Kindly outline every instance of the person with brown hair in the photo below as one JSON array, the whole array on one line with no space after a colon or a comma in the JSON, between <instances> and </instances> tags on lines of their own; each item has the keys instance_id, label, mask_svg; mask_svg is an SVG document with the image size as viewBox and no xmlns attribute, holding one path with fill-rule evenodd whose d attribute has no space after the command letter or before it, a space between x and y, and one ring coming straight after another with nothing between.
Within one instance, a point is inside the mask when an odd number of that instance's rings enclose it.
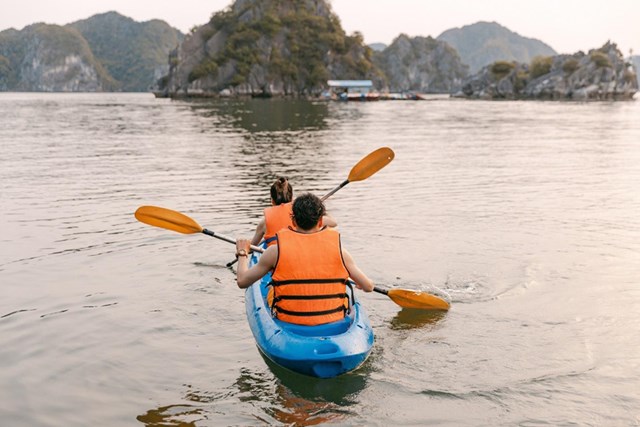
<instances>
[{"instance_id":1,"label":"person with brown hair","mask_svg":"<svg viewBox=\"0 0 640 427\"><path fill-rule=\"evenodd\" d=\"M302 325L318 325L343 319L349 308L349 300L347 289L350 278L355 283L356 287L370 293L374 288L374 284L358 267L348 251L342 248L338 231L323 225L324 205L317 196L307 193L295 199L292 206L294 228L283 228L276 233L278 244L268 247L254 266L248 268L248 253L251 242L247 239L239 239L236 243L236 254L238 258L237 281L238 288L247 288L272 270L272 291L271 307L274 314L279 320Z\"/></svg>"},{"instance_id":2,"label":"person with brown hair","mask_svg":"<svg viewBox=\"0 0 640 427\"><path fill-rule=\"evenodd\" d=\"M251 241L251 245L257 245L264 239L269 247L276 243L276 234L279 230L292 226L292 212L293 190L291 185L286 177L279 177L270 188L271 202L271 206L264 210L264 216L258 224L254 235ZM324 215L322 219L322 224L331 227L337 227L337 222L330 215Z\"/></svg>"}]
</instances>

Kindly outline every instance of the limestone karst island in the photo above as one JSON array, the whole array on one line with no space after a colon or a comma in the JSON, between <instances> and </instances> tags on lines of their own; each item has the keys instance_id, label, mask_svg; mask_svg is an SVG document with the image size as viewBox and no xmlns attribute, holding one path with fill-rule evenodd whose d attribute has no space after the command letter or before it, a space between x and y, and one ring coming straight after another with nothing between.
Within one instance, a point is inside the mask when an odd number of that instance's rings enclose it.
<instances>
[{"instance_id":1,"label":"limestone karst island","mask_svg":"<svg viewBox=\"0 0 640 427\"><path fill-rule=\"evenodd\" d=\"M624 56L615 43L607 40L587 52L560 54L544 42L522 36L494 22L480 22L446 31L436 37L410 37L400 33L389 46L379 43L366 45L360 33L346 34L329 3L323 0L237 0L228 8L213 13L206 24L194 28L186 35L159 20L138 22L112 11L65 25L34 24L20 30L8 29L0 32L0 91L76 92L127 91L151 91L159 97L296 97L343 100L421 99L424 94L441 94L474 99L615 100L632 99L638 88L637 68L640 56Z\"/></svg>"}]
</instances>

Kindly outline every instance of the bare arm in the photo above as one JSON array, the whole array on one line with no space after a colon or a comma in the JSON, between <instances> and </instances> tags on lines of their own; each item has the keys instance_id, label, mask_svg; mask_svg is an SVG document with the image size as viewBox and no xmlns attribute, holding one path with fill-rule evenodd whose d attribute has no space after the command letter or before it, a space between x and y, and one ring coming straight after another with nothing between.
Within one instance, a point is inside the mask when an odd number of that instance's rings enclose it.
<instances>
[{"instance_id":1,"label":"bare arm","mask_svg":"<svg viewBox=\"0 0 640 427\"><path fill-rule=\"evenodd\" d=\"M238 257L237 280L237 284L239 288L244 289L250 286L274 268L277 260L278 250L277 244L270 247L263 253L258 262L258 263L249 269L247 256ZM245 239L239 239L236 243L236 250L243 249L248 253L250 240Z\"/></svg>"},{"instance_id":2,"label":"bare arm","mask_svg":"<svg viewBox=\"0 0 640 427\"><path fill-rule=\"evenodd\" d=\"M256 228L255 234L251 240L251 244L254 245L258 245L261 241L263 238L266 231L266 223L264 218L262 218L260 222L258 224Z\"/></svg>"},{"instance_id":3,"label":"bare arm","mask_svg":"<svg viewBox=\"0 0 640 427\"><path fill-rule=\"evenodd\" d=\"M366 292L372 292L375 284L360 270L351 256L347 250L343 249L342 252L345 265L350 275L351 279L356 283L356 287Z\"/></svg>"}]
</instances>

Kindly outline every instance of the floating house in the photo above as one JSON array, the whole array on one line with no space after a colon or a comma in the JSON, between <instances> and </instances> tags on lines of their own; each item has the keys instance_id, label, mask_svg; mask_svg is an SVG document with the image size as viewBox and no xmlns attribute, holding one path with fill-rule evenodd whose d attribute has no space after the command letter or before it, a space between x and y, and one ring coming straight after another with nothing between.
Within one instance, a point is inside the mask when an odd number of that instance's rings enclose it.
<instances>
[{"instance_id":1,"label":"floating house","mask_svg":"<svg viewBox=\"0 0 640 427\"><path fill-rule=\"evenodd\" d=\"M411 92L389 93L379 93L375 91L371 80L328 80L329 91L323 93L323 98L340 101L363 101L386 100L421 100L426 99L424 95Z\"/></svg>"},{"instance_id":2,"label":"floating house","mask_svg":"<svg viewBox=\"0 0 640 427\"><path fill-rule=\"evenodd\" d=\"M328 80L327 83L329 87L329 93L328 95L331 99L347 101L362 101L379 100L379 94L373 90L373 84L371 80Z\"/></svg>"}]
</instances>

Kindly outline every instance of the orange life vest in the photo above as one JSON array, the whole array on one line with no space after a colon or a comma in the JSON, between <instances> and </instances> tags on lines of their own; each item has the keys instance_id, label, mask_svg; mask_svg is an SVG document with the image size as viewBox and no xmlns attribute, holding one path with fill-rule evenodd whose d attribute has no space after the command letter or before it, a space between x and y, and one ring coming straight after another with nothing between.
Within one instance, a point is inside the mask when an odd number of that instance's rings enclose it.
<instances>
[{"instance_id":1,"label":"orange life vest","mask_svg":"<svg viewBox=\"0 0 640 427\"><path fill-rule=\"evenodd\" d=\"M278 242L278 258L272 276L274 295L272 309L276 317L283 321L304 325L317 325L343 319L349 306L347 291L347 281L349 274L343 260L339 233L333 229L326 228L314 233L307 234L289 229L280 230L277 234Z\"/></svg>"},{"instance_id":2,"label":"orange life vest","mask_svg":"<svg viewBox=\"0 0 640 427\"><path fill-rule=\"evenodd\" d=\"M292 202L291 202L269 207L264 210L265 223L266 229L264 236L264 239L269 247L276 244L276 233L282 229L287 228L293 225L291 217L292 215Z\"/></svg>"}]
</instances>

